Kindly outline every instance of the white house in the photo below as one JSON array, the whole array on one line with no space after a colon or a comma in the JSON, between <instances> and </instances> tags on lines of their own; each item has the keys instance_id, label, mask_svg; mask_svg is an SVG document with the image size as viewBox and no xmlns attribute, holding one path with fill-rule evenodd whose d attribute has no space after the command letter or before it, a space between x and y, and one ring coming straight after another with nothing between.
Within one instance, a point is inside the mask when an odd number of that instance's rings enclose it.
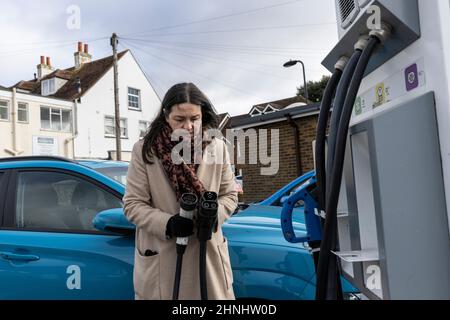
<instances>
[{"instance_id":1,"label":"white house","mask_svg":"<svg viewBox=\"0 0 450 320\"><path fill-rule=\"evenodd\" d=\"M74 142L74 158L105 159L110 157L115 158L116 141L115 141L113 61L112 56L93 61L86 44L78 43L78 50L74 55L74 66L70 68L53 70L49 58L42 57L35 79L30 81L22 81L15 85L15 88L43 96L68 100L74 102L73 112L74 120L73 124ZM122 160L130 160L132 148L135 142L142 138L151 121L155 117L161 102L155 91L131 52L128 50L118 53L119 90L121 127Z\"/></svg>"},{"instance_id":2,"label":"white house","mask_svg":"<svg viewBox=\"0 0 450 320\"><path fill-rule=\"evenodd\" d=\"M72 114L74 102L68 100L46 97L34 94L23 92L21 89L0 87L0 157L40 155L53 155L58 156L73 157L73 147Z\"/></svg>"}]
</instances>

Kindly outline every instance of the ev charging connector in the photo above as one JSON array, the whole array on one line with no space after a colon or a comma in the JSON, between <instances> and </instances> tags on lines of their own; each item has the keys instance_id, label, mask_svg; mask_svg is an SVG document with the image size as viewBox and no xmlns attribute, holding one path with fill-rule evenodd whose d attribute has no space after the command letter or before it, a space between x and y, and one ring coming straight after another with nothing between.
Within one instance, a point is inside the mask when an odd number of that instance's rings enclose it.
<instances>
[{"instance_id":1,"label":"ev charging connector","mask_svg":"<svg viewBox=\"0 0 450 320\"><path fill-rule=\"evenodd\" d=\"M189 237L177 237L176 243L177 259L176 271L175 276L173 294L173 300L178 300L179 290L181 275L183 256L189 241ZM198 197L194 194L186 193L181 196L180 203L180 216L192 220L198 203Z\"/></svg>"},{"instance_id":2,"label":"ev charging connector","mask_svg":"<svg viewBox=\"0 0 450 320\"><path fill-rule=\"evenodd\" d=\"M207 245L207 241L211 239L213 231L216 227L218 222L218 197L217 193L208 191L203 193L197 217L197 236L200 243L199 261L200 291L202 300L208 300L207 288L206 265Z\"/></svg>"}]
</instances>

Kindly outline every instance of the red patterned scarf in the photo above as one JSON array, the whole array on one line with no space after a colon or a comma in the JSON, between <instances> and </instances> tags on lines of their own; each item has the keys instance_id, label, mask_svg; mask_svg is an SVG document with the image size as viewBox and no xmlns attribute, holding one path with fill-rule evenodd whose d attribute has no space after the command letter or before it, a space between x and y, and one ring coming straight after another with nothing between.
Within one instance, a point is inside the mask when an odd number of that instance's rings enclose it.
<instances>
[{"instance_id":1,"label":"red patterned scarf","mask_svg":"<svg viewBox=\"0 0 450 320\"><path fill-rule=\"evenodd\" d=\"M185 163L184 161L180 164L174 164L171 154L173 148L182 141L171 141L172 130L169 126L165 126L164 128L156 138L154 148L155 155L161 160L165 173L169 179L178 199L179 200L184 193L195 193L199 198L205 190L205 189L202 183L198 178L196 174L199 165L194 163L195 139L191 139L191 164ZM208 142L202 142L202 155L207 143Z\"/></svg>"}]
</instances>

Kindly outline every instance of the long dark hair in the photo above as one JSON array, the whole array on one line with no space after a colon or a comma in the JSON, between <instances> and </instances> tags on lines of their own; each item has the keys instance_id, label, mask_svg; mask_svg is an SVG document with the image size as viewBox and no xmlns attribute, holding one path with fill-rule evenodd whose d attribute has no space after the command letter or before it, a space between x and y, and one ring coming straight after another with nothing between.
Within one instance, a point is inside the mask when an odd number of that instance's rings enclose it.
<instances>
[{"instance_id":1,"label":"long dark hair","mask_svg":"<svg viewBox=\"0 0 450 320\"><path fill-rule=\"evenodd\" d=\"M218 127L218 123L217 114L211 102L201 90L197 86L192 83L179 83L170 88L165 95L161 105L161 109L155 119L151 124L147 133L144 138L142 153L142 156L145 163L152 164L153 156L153 152L152 148L155 144L156 138L163 128L168 125L166 118L170 113L173 106L185 103L190 103L201 107L202 115L202 127L205 129L213 129Z\"/></svg>"}]
</instances>

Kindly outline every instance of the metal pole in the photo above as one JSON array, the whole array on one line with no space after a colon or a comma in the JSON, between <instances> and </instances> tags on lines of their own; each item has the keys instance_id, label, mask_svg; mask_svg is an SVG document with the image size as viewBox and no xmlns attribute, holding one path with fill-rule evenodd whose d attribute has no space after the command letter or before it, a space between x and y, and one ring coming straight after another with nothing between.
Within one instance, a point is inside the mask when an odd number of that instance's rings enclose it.
<instances>
[{"instance_id":1,"label":"metal pole","mask_svg":"<svg viewBox=\"0 0 450 320\"><path fill-rule=\"evenodd\" d=\"M121 162L121 139L120 118L119 97L118 74L118 64L117 47L118 41L116 33L113 33L111 39L111 45L113 49L113 56L114 78L114 89L115 111L115 127L116 149L116 160Z\"/></svg>"},{"instance_id":2,"label":"metal pole","mask_svg":"<svg viewBox=\"0 0 450 320\"><path fill-rule=\"evenodd\" d=\"M306 77L305 66L303 62L299 60L297 61L300 63L301 63L303 70L303 78L304 84L305 98L307 101L308 104L309 99L307 85Z\"/></svg>"},{"instance_id":3,"label":"metal pole","mask_svg":"<svg viewBox=\"0 0 450 320\"><path fill-rule=\"evenodd\" d=\"M292 117L289 113L286 117L288 123L293 129L294 140L295 148L296 161L297 177L301 176L302 172L302 162L301 153L300 136L300 132L299 127L292 118Z\"/></svg>"}]
</instances>

